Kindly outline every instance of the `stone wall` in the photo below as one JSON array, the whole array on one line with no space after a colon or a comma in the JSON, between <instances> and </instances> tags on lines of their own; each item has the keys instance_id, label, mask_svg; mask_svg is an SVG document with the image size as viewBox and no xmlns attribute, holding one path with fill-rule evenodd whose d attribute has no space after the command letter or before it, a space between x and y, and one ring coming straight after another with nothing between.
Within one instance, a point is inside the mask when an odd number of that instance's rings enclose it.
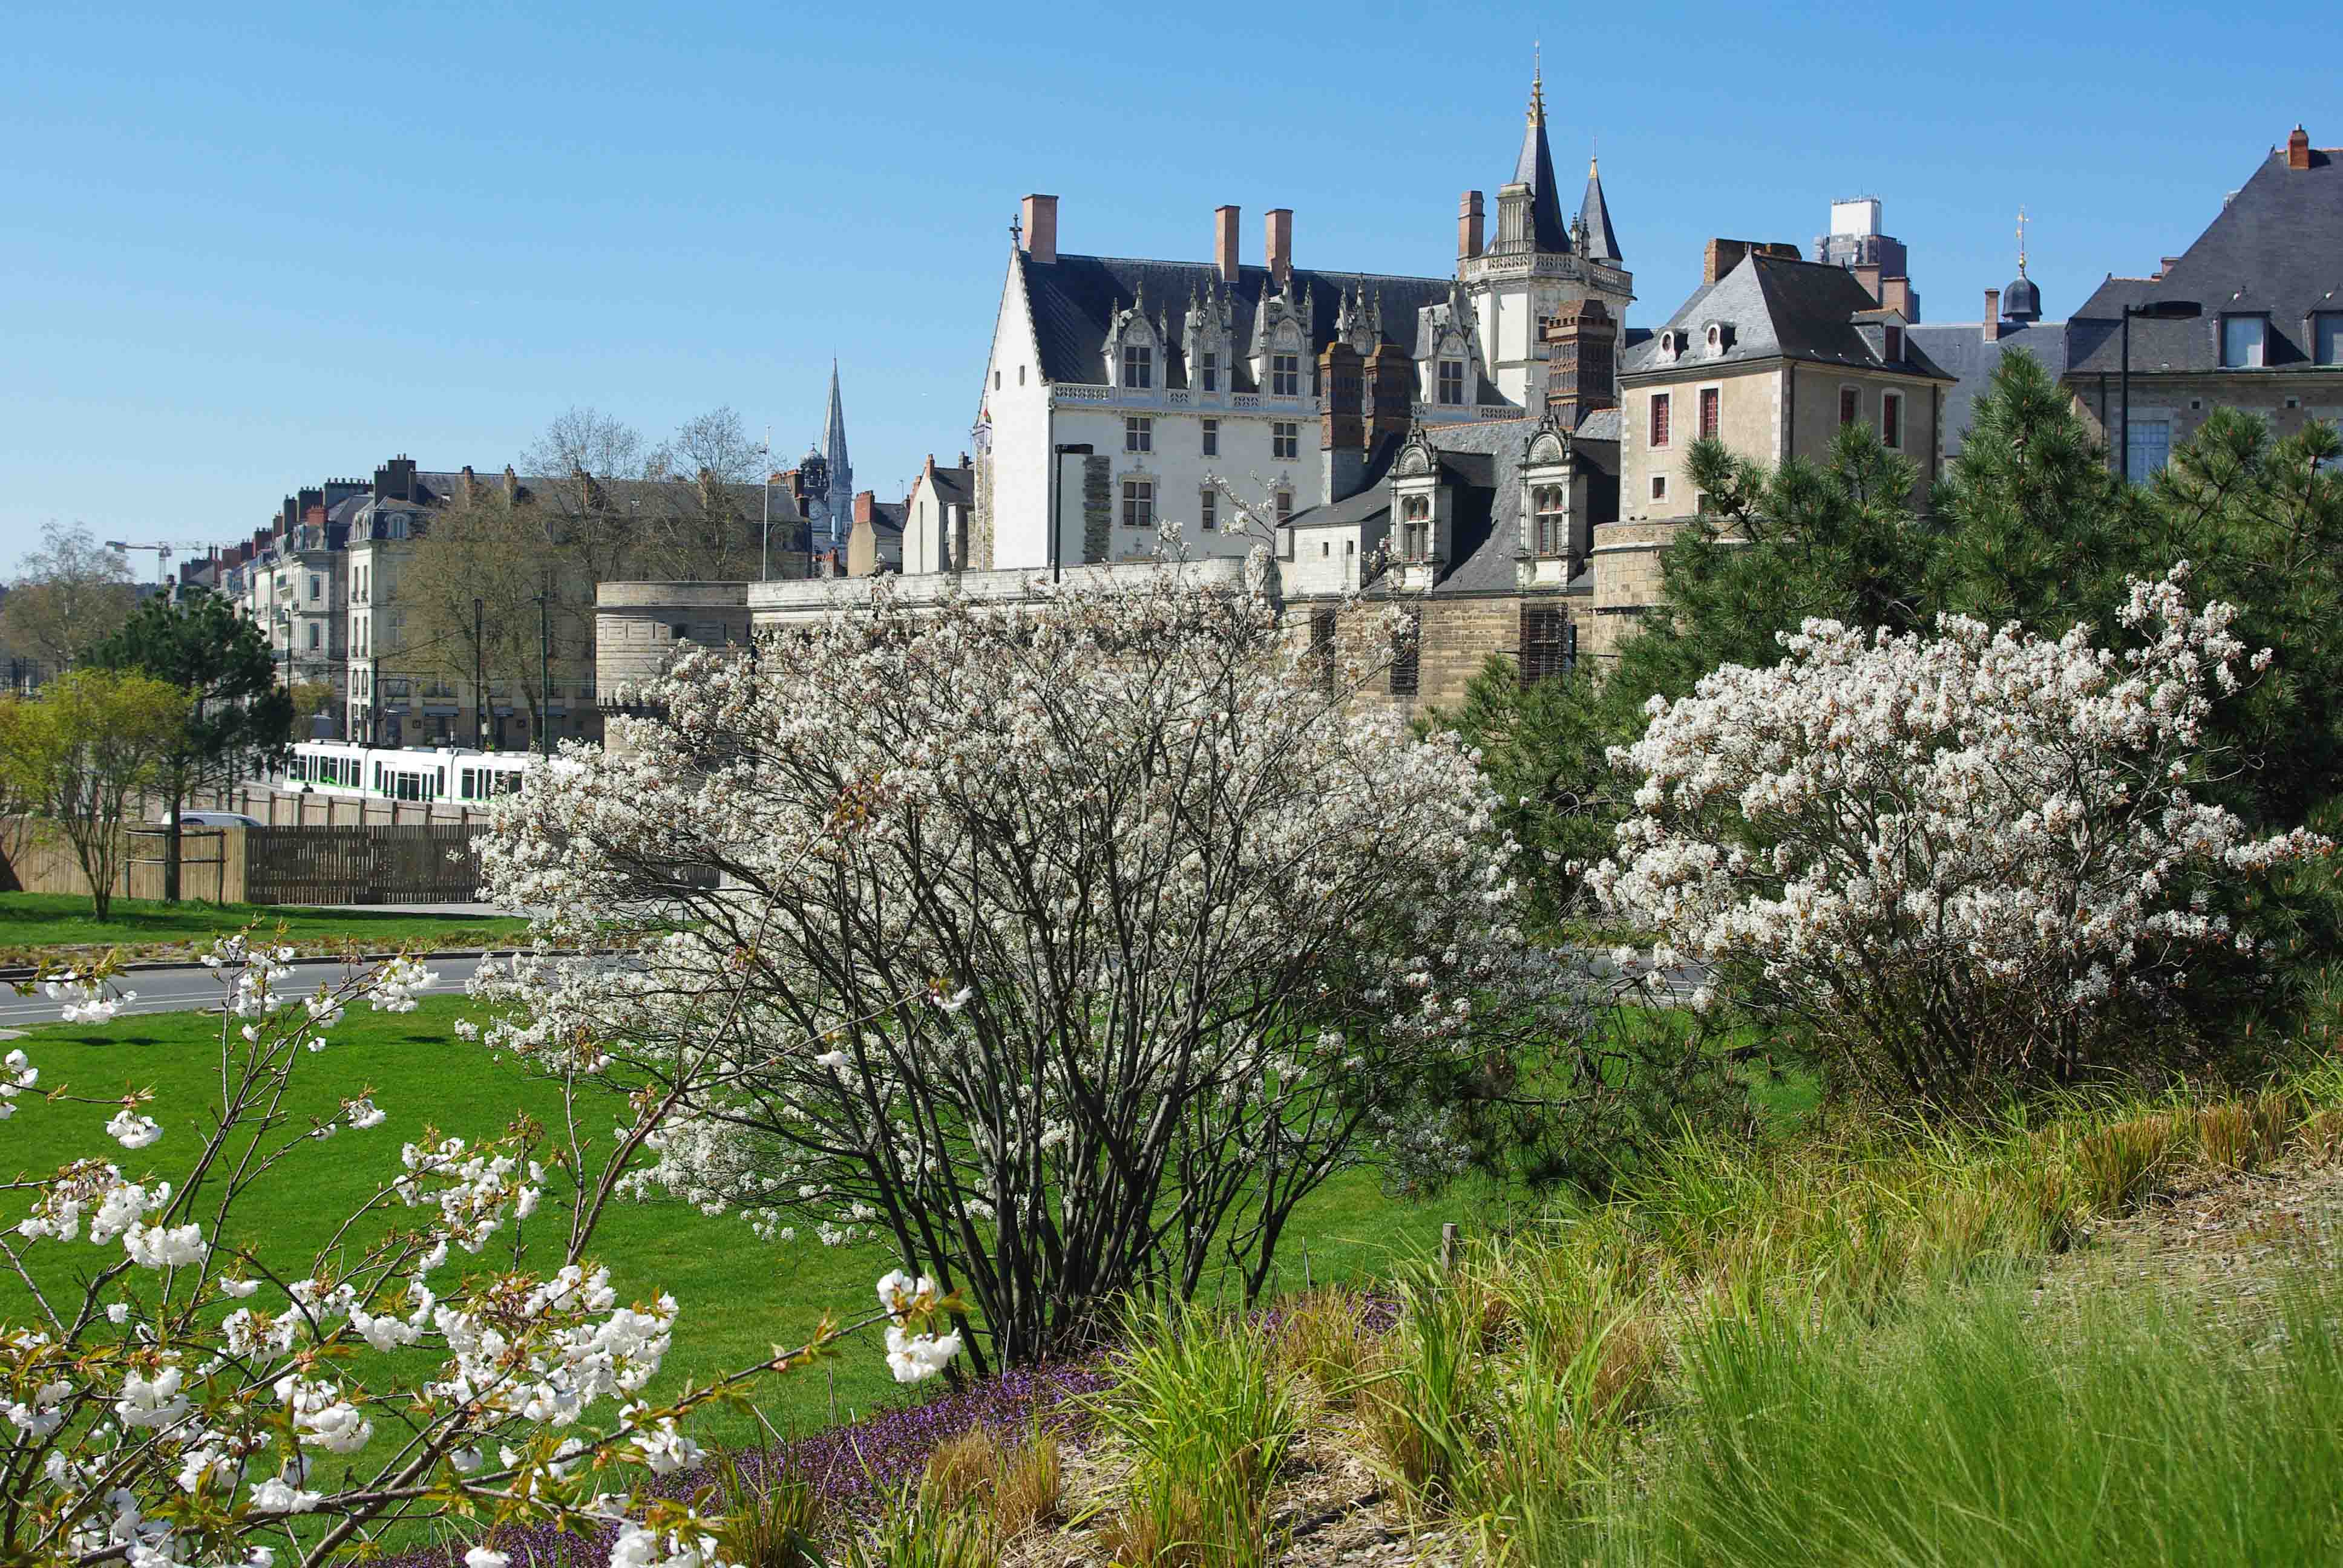
<instances>
[{"instance_id":1,"label":"stone wall","mask_svg":"<svg viewBox=\"0 0 2343 1568\"><path fill-rule=\"evenodd\" d=\"M745 643L749 637L749 584L698 582L605 582L596 588L596 673L598 684L605 695L623 685L652 678L664 671L679 649L690 647Z\"/></svg>"}]
</instances>

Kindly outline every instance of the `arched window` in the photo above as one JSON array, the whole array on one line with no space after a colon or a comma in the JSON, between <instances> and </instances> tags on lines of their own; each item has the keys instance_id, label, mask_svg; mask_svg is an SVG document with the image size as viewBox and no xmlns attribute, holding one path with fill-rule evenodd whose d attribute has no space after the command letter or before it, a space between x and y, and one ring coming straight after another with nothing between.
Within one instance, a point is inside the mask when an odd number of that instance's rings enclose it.
<instances>
[{"instance_id":1,"label":"arched window","mask_svg":"<svg viewBox=\"0 0 2343 1568\"><path fill-rule=\"evenodd\" d=\"M1560 486L1541 486L1533 492L1535 552L1539 556L1560 556L1567 553L1566 491Z\"/></svg>"},{"instance_id":2,"label":"arched window","mask_svg":"<svg viewBox=\"0 0 2343 1568\"><path fill-rule=\"evenodd\" d=\"M1421 561L1428 556L1431 539L1431 498L1423 495L1403 498L1401 504L1401 558L1406 561Z\"/></svg>"}]
</instances>

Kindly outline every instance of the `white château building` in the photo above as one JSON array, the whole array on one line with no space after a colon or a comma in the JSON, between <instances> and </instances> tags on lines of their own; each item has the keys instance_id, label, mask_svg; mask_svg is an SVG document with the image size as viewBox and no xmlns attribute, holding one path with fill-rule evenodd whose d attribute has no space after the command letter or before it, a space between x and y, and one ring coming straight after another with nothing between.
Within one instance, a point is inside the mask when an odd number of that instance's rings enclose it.
<instances>
[{"instance_id":1,"label":"white ch\u00e2teau building","mask_svg":"<svg viewBox=\"0 0 2343 1568\"><path fill-rule=\"evenodd\" d=\"M904 571L1055 568L1144 558L1154 549L1159 521L1178 522L1195 553L1241 556L1251 547L1227 491L1279 519L1352 497L1382 479L1411 427L1540 418L1548 395L1550 328L1592 301L1618 324L1634 294L1593 165L1574 218L1565 219L1546 133L1541 83L1534 78L1527 126L1512 178L1497 190L1494 240L1485 235L1483 193L1466 191L1459 213L1455 272L1448 277L1393 276L1296 265L1292 211L1267 213L1261 266L1240 263L1240 210L1225 205L1212 214L1212 259L1186 264L1061 252L1058 197L1027 196L1014 238L980 397L966 535L954 549L938 528L908 540Z\"/></svg>"}]
</instances>

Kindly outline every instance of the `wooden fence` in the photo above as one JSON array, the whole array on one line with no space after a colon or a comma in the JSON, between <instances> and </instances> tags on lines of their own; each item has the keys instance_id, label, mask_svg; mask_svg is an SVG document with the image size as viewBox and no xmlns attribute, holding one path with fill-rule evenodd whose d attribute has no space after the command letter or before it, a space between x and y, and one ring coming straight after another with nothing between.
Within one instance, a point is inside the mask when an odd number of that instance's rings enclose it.
<instances>
[{"instance_id":1,"label":"wooden fence","mask_svg":"<svg viewBox=\"0 0 2343 1568\"><path fill-rule=\"evenodd\" d=\"M482 825L488 820L488 811L480 803L407 801L314 791L307 793L279 791L262 785L244 784L225 789L202 791L188 800L186 809L236 811L249 815L268 825L291 827L394 826L436 823L467 826ZM168 806L156 803L150 815L159 816Z\"/></svg>"},{"instance_id":2,"label":"wooden fence","mask_svg":"<svg viewBox=\"0 0 2343 1568\"><path fill-rule=\"evenodd\" d=\"M456 825L418 823L414 825L292 828L246 829L245 883L249 902L318 904L461 902L476 899L481 879L477 840L480 829Z\"/></svg>"},{"instance_id":3,"label":"wooden fence","mask_svg":"<svg viewBox=\"0 0 2343 1568\"><path fill-rule=\"evenodd\" d=\"M415 823L397 826L283 827L270 829L185 829L182 847L181 895L185 900L269 904L438 903L472 901L480 884L477 826ZM71 849L52 824L10 821L0 839L0 890L87 896L90 888ZM160 899L167 834L150 826L130 829L128 849L113 891L117 898Z\"/></svg>"},{"instance_id":4,"label":"wooden fence","mask_svg":"<svg viewBox=\"0 0 2343 1568\"><path fill-rule=\"evenodd\" d=\"M53 824L9 818L0 829L0 890L87 897L90 886L69 843ZM181 850L181 898L222 902L246 902L244 830L189 828L183 832ZM127 830L129 840L116 878L115 897L160 900L164 891L164 860L169 842L166 831L144 825Z\"/></svg>"}]
</instances>

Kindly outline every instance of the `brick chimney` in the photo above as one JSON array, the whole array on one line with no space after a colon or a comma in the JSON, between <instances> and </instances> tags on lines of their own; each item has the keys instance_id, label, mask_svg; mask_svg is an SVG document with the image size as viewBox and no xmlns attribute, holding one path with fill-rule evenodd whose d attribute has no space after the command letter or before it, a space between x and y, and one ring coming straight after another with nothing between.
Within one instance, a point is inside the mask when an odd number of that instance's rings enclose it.
<instances>
[{"instance_id":1,"label":"brick chimney","mask_svg":"<svg viewBox=\"0 0 2343 1568\"><path fill-rule=\"evenodd\" d=\"M1882 296L1882 270L1877 265L1863 265L1852 268L1853 274L1875 304L1880 302Z\"/></svg>"},{"instance_id":2,"label":"brick chimney","mask_svg":"<svg viewBox=\"0 0 2343 1568\"><path fill-rule=\"evenodd\" d=\"M2310 167L2310 151L2309 141L2304 127L2298 123L2288 138L2287 146L2288 167L2292 170L2306 170Z\"/></svg>"},{"instance_id":3,"label":"brick chimney","mask_svg":"<svg viewBox=\"0 0 2343 1568\"><path fill-rule=\"evenodd\" d=\"M1030 261L1043 265L1053 265L1057 256L1058 198L1055 195L1030 194L1023 198L1021 216L1023 247Z\"/></svg>"},{"instance_id":4,"label":"brick chimney","mask_svg":"<svg viewBox=\"0 0 2343 1568\"><path fill-rule=\"evenodd\" d=\"M1907 276L1896 276L1881 278L1879 297L1881 305L1902 315L1907 322L1916 322L1918 318L1916 298L1910 287Z\"/></svg>"},{"instance_id":5,"label":"brick chimney","mask_svg":"<svg viewBox=\"0 0 2343 1568\"><path fill-rule=\"evenodd\" d=\"M1588 299L1565 305L1546 328L1547 357L1546 407L1564 429L1574 429L1586 415L1615 406L1615 361L1618 325L1601 300Z\"/></svg>"},{"instance_id":6,"label":"brick chimney","mask_svg":"<svg viewBox=\"0 0 2343 1568\"><path fill-rule=\"evenodd\" d=\"M1291 208L1275 208L1265 214L1266 266L1281 288L1289 281L1292 266L1292 241L1293 216Z\"/></svg>"},{"instance_id":7,"label":"brick chimney","mask_svg":"<svg viewBox=\"0 0 2343 1568\"><path fill-rule=\"evenodd\" d=\"M1379 344L1366 358L1365 374L1367 440L1371 447L1387 436L1404 436L1413 425L1414 401L1418 389L1415 363L1409 351L1392 343Z\"/></svg>"},{"instance_id":8,"label":"brick chimney","mask_svg":"<svg viewBox=\"0 0 2343 1568\"><path fill-rule=\"evenodd\" d=\"M2002 334L2002 325L2000 310L2001 290L1997 288L1986 288L1985 292L1982 333L1985 341L1996 342Z\"/></svg>"},{"instance_id":9,"label":"brick chimney","mask_svg":"<svg viewBox=\"0 0 2343 1568\"><path fill-rule=\"evenodd\" d=\"M1714 236L1708 241L1704 251L1704 285L1713 285L1737 267L1752 247L1752 243Z\"/></svg>"},{"instance_id":10,"label":"brick chimney","mask_svg":"<svg viewBox=\"0 0 2343 1568\"><path fill-rule=\"evenodd\" d=\"M1319 384L1325 390L1322 417L1322 503L1330 504L1357 492L1364 467L1367 446L1364 410L1364 366L1361 355L1345 341L1331 343L1319 356Z\"/></svg>"},{"instance_id":11,"label":"brick chimney","mask_svg":"<svg viewBox=\"0 0 2343 1568\"><path fill-rule=\"evenodd\" d=\"M373 497L378 500L413 501L415 494L417 466L412 458L403 454L376 470L372 488Z\"/></svg>"},{"instance_id":12,"label":"brick chimney","mask_svg":"<svg viewBox=\"0 0 2343 1568\"><path fill-rule=\"evenodd\" d=\"M1239 276L1240 226L1241 208L1233 204L1216 207L1214 214L1214 254L1217 275L1223 284L1235 284Z\"/></svg>"},{"instance_id":13,"label":"brick chimney","mask_svg":"<svg viewBox=\"0 0 2343 1568\"><path fill-rule=\"evenodd\" d=\"M1477 190L1468 190L1463 194L1460 202L1458 241L1460 261L1481 256L1484 243L1484 211L1483 192Z\"/></svg>"}]
</instances>

